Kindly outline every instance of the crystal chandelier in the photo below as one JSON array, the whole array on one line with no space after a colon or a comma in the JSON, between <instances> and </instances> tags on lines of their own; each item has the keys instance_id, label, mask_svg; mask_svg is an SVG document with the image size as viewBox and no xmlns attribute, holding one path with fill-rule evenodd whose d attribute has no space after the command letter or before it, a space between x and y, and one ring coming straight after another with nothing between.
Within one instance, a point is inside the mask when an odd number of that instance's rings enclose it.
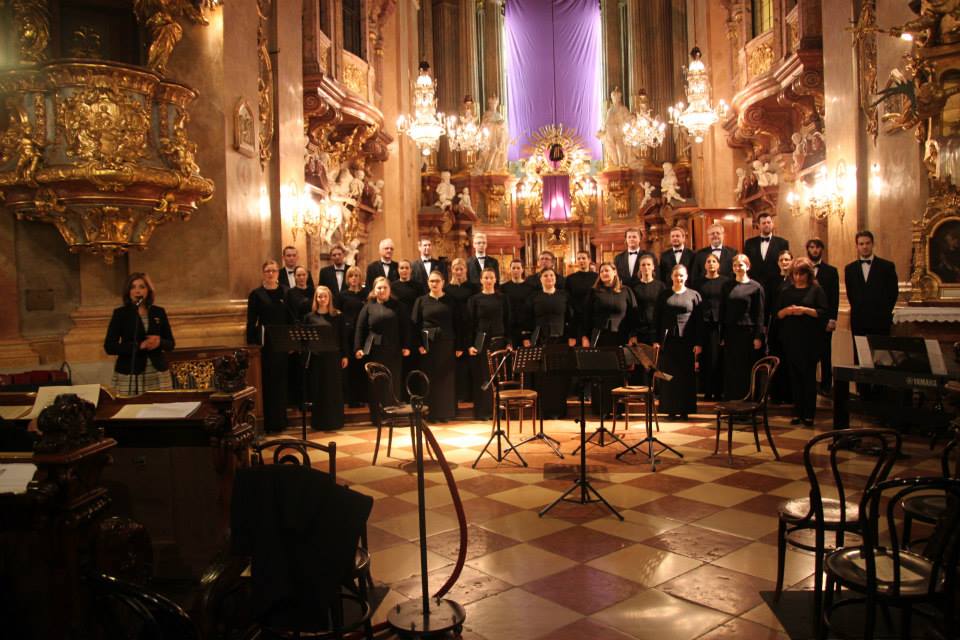
<instances>
[{"instance_id":1,"label":"crystal chandelier","mask_svg":"<svg viewBox=\"0 0 960 640\"><path fill-rule=\"evenodd\" d=\"M634 112L630 120L623 125L624 140L628 146L638 147L641 151L660 146L664 140L666 125L653 115L648 103L646 92L641 92L637 98Z\"/></svg>"},{"instance_id":2,"label":"crystal chandelier","mask_svg":"<svg viewBox=\"0 0 960 640\"><path fill-rule=\"evenodd\" d=\"M400 134L404 134L413 140L424 156L429 156L438 146L439 140L446 132L444 115L437 112L437 102L434 82L429 72L430 68L429 64L424 61L419 64L420 71L414 87L414 115L400 115L397 120L397 129Z\"/></svg>"},{"instance_id":3,"label":"crystal chandelier","mask_svg":"<svg viewBox=\"0 0 960 640\"><path fill-rule=\"evenodd\" d=\"M474 101L468 94L464 99L460 117L450 116L446 118L446 126L449 144L451 151L462 151L465 155L465 162L468 169L473 167L477 154L487 148L491 132L486 127L482 127L476 113Z\"/></svg>"},{"instance_id":4,"label":"crystal chandelier","mask_svg":"<svg viewBox=\"0 0 960 640\"><path fill-rule=\"evenodd\" d=\"M711 126L725 116L728 108L725 102L721 100L715 108L711 103L711 87L705 66L702 60L702 53L698 47L694 47L690 53L690 61L686 71L686 88L687 106L682 101L669 108L670 123L683 128L694 137L695 142L701 142Z\"/></svg>"}]
</instances>

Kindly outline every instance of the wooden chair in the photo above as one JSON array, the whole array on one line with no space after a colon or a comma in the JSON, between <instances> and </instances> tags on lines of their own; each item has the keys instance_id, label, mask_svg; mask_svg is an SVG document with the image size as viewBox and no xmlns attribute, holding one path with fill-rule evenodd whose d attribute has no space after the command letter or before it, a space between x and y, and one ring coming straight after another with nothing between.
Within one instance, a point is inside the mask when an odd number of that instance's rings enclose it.
<instances>
[{"instance_id":1,"label":"wooden chair","mask_svg":"<svg viewBox=\"0 0 960 640\"><path fill-rule=\"evenodd\" d=\"M886 429L846 429L819 434L808 441L803 450L803 460L810 488L808 497L786 500L778 507L778 562L775 599L779 599L783 586L787 544L815 555L814 620L819 621L822 601L822 585L824 557L828 552L843 547L851 534L858 536L861 532L859 519L863 509L866 492L878 482L886 479L900 451L901 439L897 431ZM840 452L861 449L867 445L879 455L874 456L863 455L861 459L874 461L872 469L861 485L849 487L851 477L840 470L840 464L848 460L850 456L839 457ZM862 492L859 501L852 500L852 492ZM827 532L834 533L833 541L827 542ZM810 530L815 535L812 544L809 538ZM836 497L825 497L834 493Z\"/></svg>"},{"instance_id":2,"label":"wooden chair","mask_svg":"<svg viewBox=\"0 0 960 640\"><path fill-rule=\"evenodd\" d=\"M190 617L178 604L142 586L103 574L96 573L85 579L94 603L92 614L95 625L105 638L151 638L157 640L194 640L200 638L198 631Z\"/></svg>"},{"instance_id":3,"label":"wooden chair","mask_svg":"<svg viewBox=\"0 0 960 640\"><path fill-rule=\"evenodd\" d=\"M401 403L394 393L392 374L388 368L380 363L374 362L368 362L364 366L370 385L374 416L377 426L377 435L372 464L376 465L381 439L382 429L386 424L388 432L387 457L391 455L393 429L397 426L405 423L409 428L411 437L411 443L415 442L415 413L410 403ZM423 411L424 415L428 414L430 408L424 404ZM432 450L427 446L427 451L432 456Z\"/></svg>"},{"instance_id":4,"label":"wooden chair","mask_svg":"<svg viewBox=\"0 0 960 640\"><path fill-rule=\"evenodd\" d=\"M644 411L640 415L645 418L646 407L649 396L650 387L646 385L625 385L612 389L613 405L613 418L611 431L615 433L617 422L617 414L622 406L624 418L624 429L629 430L631 411L631 407L638 406ZM656 365L658 364L660 349L659 345L651 345L639 344L636 348L644 350L648 358ZM657 409L653 406L651 409L657 431L660 431Z\"/></svg>"},{"instance_id":5,"label":"wooden chair","mask_svg":"<svg viewBox=\"0 0 960 640\"><path fill-rule=\"evenodd\" d=\"M732 464L732 441L734 418L750 418L757 450L761 450L757 426L758 415L762 415L763 424L766 436L776 460L779 460L779 455L770 431L768 416L768 398L771 380L777 371L780 361L776 356L765 356L757 361L752 367L750 388L744 399L721 402L716 405L716 441L714 454L718 453L720 444L721 422L724 416L727 420L728 461Z\"/></svg>"},{"instance_id":6,"label":"wooden chair","mask_svg":"<svg viewBox=\"0 0 960 640\"><path fill-rule=\"evenodd\" d=\"M864 603L865 608L863 639L871 639L874 635L876 605L901 608L901 637L909 639L912 614L918 605L934 605L942 616L941 633L946 637L956 637L954 602L960 544L960 479L930 477L925 478L893 479L878 483L867 492L859 517L859 527L863 535L862 544L837 549L827 556L825 566L827 579L822 621L818 628L818 638L826 638L832 613L839 607ZM896 507L916 494L933 490L944 495L946 507L922 553L913 552L903 546L897 531L899 513ZM863 595L834 603L835 591L847 589ZM880 538L881 522L885 525L885 536Z\"/></svg>"},{"instance_id":7,"label":"wooden chair","mask_svg":"<svg viewBox=\"0 0 960 640\"><path fill-rule=\"evenodd\" d=\"M536 431L535 424L537 413L538 392L534 390L524 388L525 378L523 371L518 373L513 370L513 351L502 349L487 353L489 377L493 376L502 360L509 359L500 369L495 380L495 384L499 389L499 406L494 407L495 411L503 411L506 419L506 432L509 437L511 421L511 410L517 410L519 421L519 430L522 434L525 409L531 409L531 423ZM497 391L491 385L492 404L496 405ZM494 429L496 424L496 413L493 417Z\"/></svg>"},{"instance_id":8,"label":"wooden chair","mask_svg":"<svg viewBox=\"0 0 960 640\"><path fill-rule=\"evenodd\" d=\"M943 515L946 509L946 496L939 494L924 494L922 495L914 495L904 499L900 505L904 513L903 532L903 547L909 547L911 542L912 525L914 520L931 525L935 525ZM953 472L951 473L951 459L955 453L960 453L960 427L954 427L954 437L947 443L941 456L941 477L948 478L960 479L960 454L953 461Z\"/></svg>"}]
</instances>

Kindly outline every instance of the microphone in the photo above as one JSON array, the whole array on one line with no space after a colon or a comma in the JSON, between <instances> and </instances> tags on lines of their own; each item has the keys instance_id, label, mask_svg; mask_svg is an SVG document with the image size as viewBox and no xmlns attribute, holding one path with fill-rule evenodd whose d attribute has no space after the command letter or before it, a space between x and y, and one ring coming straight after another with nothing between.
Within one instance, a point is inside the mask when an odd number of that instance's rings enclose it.
<instances>
[{"instance_id":1,"label":"microphone","mask_svg":"<svg viewBox=\"0 0 960 640\"><path fill-rule=\"evenodd\" d=\"M144 301L144 297L142 296L138 296L134 299L134 303L136 307L139 307Z\"/></svg>"}]
</instances>

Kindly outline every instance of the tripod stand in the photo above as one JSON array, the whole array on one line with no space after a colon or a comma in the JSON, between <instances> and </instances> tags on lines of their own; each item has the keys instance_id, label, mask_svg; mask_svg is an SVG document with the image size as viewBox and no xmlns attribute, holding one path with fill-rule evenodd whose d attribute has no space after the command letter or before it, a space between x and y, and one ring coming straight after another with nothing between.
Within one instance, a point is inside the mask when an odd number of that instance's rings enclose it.
<instances>
[{"instance_id":1,"label":"tripod stand","mask_svg":"<svg viewBox=\"0 0 960 640\"><path fill-rule=\"evenodd\" d=\"M562 501L584 504L600 502L610 510L622 522L624 517L591 485L586 473L586 397L588 385L591 380L621 369L623 359L621 350L617 347L615 352L609 349L579 350L572 353L574 360L573 366L581 375L579 406L580 410L580 444L578 448L580 455L579 475L570 488L539 512L540 518ZM569 495L579 490L579 498L568 498Z\"/></svg>"},{"instance_id":2,"label":"tripod stand","mask_svg":"<svg viewBox=\"0 0 960 640\"><path fill-rule=\"evenodd\" d=\"M649 457L652 472L656 472L656 458L667 450L683 459L683 454L674 448L655 437L653 429L654 395L654 381L658 379L666 381L672 380L672 376L659 370L650 352L652 348L645 345L637 345L627 347L635 359L644 367L648 377L646 387L645 418L646 436L641 440L617 455L618 460L628 453L636 454L638 450ZM654 451L654 444L663 447L658 451ZM640 448L646 445L646 451Z\"/></svg>"},{"instance_id":3,"label":"tripod stand","mask_svg":"<svg viewBox=\"0 0 960 640\"><path fill-rule=\"evenodd\" d=\"M514 352L514 370L526 373L538 371L546 371L546 355L543 347L531 347L518 350ZM533 435L514 446L519 447L534 441L541 441L549 447L561 460L565 457L560 450L560 442L545 433L543 427L542 405L538 396L536 405L539 424L539 431L535 426ZM506 453L510 452L509 448Z\"/></svg>"},{"instance_id":4,"label":"tripod stand","mask_svg":"<svg viewBox=\"0 0 960 640\"><path fill-rule=\"evenodd\" d=\"M588 383L595 384L597 388L594 397L599 397L599 406L600 426L579 446L585 446L588 442L604 447L617 442L625 448L630 448L624 440L605 427L604 393L601 387L604 377L608 377L609 373L605 376L595 376L583 379L584 386ZM589 349L583 349L578 352L580 358L603 358L602 354L617 354L617 363L618 367L615 371L618 376L627 368L622 349L618 347L614 348L595 348ZM578 447L571 453L576 454L580 447ZM607 442L605 438L609 438L612 442Z\"/></svg>"},{"instance_id":5,"label":"tripod stand","mask_svg":"<svg viewBox=\"0 0 960 640\"><path fill-rule=\"evenodd\" d=\"M498 464L504 460L511 451L515 454L525 468L528 464L501 428L500 403L500 373L510 358L510 353L504 353L489 379L481 388L485 392L493 385L494 393L495 429L485 446L471 466L475 469L485 453L495 459ZM496 456L487 450L496 439ZM509 446L503 450L503 440Z\"/></svg>"}]
</instances>

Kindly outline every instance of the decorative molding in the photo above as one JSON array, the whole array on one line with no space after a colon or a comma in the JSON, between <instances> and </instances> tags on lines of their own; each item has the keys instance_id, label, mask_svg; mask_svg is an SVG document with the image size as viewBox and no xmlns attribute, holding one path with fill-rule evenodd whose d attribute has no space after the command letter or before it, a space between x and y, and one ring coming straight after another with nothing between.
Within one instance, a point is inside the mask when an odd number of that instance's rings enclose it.
<instances>
[{"instance_id":1,"label":"decorative molding","mask_svg":"<svg viewBox=\"0 0 960 640\"><path fill-rule=\"evenodd\" d=\"M913 305L932 304L960 306L960 235L960 190L948 180L930 179L930 195L922 216L912 222L912 238L913 242L911 284L909 303Z\"/></svg>"},{"instance_id":2,"label":"decorative molding","mask_svg":"<svg viewBox=\"0 0 960 640\"><path fill-rule=\"evenodd\" d=\"M775 56L773 49L770 44L764 43L750 50L747 63L749 76L751 79L761 75L769 71L773 64Z\"/></svg>"},{"instance_id":3,"label":"decorative molding","mask_svg":"<svg viewBox=\"0 0 960 640\"><path fill-rule=\"evenodd\" d=\"M233 117L234 125L233 146L236 151L248 157L256 157L257 151L256 119L248 102L242 98L237 101L234 111Z\"/></svg>"},{"instance_id":4,"label":"decorative molding","mask_svg":"<svg viewBox=\"0 0 960 640\"><path fill-rule=\"evenodd\" d=\"M259 153L261 168L265 170L267 164L271 158L274 135L274 82L272 62L268 48L268 37L267 30L269 26L272 6L272 0L256 0L258 16L257 41L257 50L259 62L258 84L259 134Z\"/></svg>"}]
</instances>

